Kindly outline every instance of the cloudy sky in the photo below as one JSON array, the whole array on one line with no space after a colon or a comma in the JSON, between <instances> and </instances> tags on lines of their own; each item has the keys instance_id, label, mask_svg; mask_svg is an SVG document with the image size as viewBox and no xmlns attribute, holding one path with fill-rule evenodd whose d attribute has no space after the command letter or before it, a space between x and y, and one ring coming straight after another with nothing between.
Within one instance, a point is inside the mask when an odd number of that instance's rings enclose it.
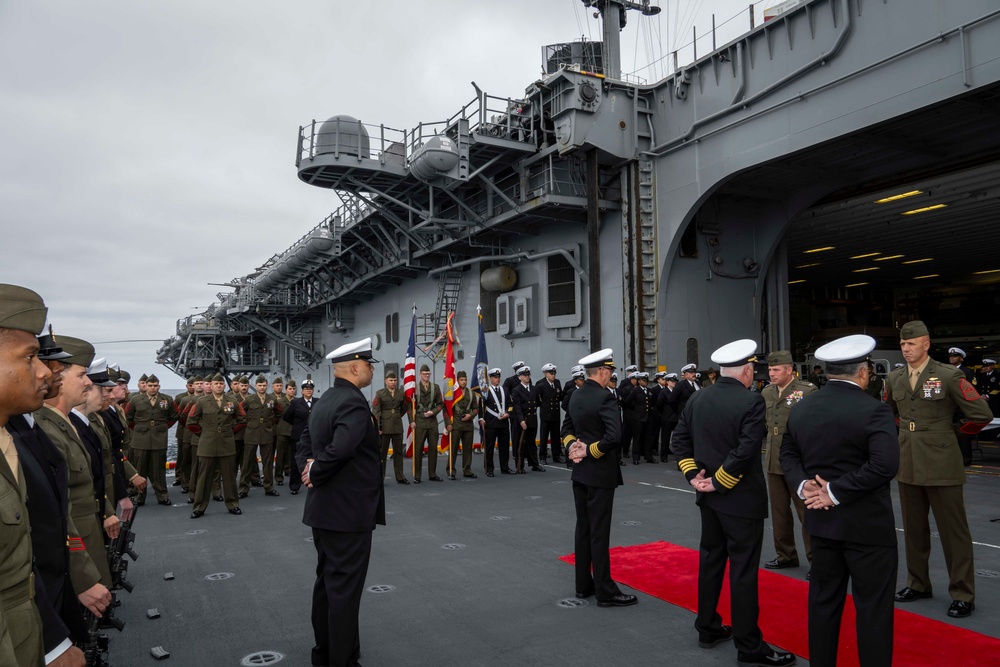
<instances>
[{"instance_id":1,"label":"cloudy sky","mask_svg":"<svg viewBox=\"0 0 1000 667\"><path fill-rule=\"evenodd\" d=\"M224 288L209 286L245 274L289 246L339 205L335 193L299 183L293 168L298 126L340 113L401 129L449 117L474 97L473 80L488 94L517 97L541 70L541 45L588 37L600 40L600 25L579 0L171 0L0 0L0 281L28 286L44 296L56 331L97 342L98 354L137 374L155 371L169 388L183 383L154 362L156 349L174 332L176 319L202 311ZM622 69L654 82L666 73L670 50L681 48L681 61L690 60L692 25L706 35L714 11L720 27L720 45L749 28L748 0L653 0L665 10L655 19L641 19L634 11L623 34ZM757 2L758 22L763 9L779 2ZM703 55L711 44L708 36L697 48Z\"/></svg>"}]
</instances>

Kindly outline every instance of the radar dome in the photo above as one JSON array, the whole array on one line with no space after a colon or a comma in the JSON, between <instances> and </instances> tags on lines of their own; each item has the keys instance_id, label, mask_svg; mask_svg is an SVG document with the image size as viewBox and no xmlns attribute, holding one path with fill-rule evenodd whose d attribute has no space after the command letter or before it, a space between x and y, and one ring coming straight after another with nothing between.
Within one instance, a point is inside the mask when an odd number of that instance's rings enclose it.
<instances>
[{"instance_id":1,"label":"radar dome","mask_svg":"<svg viewBox=\"0 0 1000 667\"><path fill-rule=\"evenodd\" d=\"M343 154L366 158L370 158L370 142L368 132L358 119L345 115L332 116L319 127L316 143L316 155L334 153Z\"/></svg>"}]
</instances>

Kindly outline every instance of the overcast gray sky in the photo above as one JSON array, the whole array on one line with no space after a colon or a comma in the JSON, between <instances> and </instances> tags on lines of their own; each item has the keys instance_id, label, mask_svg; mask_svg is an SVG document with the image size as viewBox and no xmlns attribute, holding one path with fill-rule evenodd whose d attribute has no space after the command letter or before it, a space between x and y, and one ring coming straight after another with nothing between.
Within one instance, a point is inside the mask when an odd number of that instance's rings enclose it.
<instances>
[{"instance_id":1,"label":"overcast gray sky","mask_svg":"<svg viewBox=\"0 0 1000 667\"><path fill-rule=\"evenodd\" d=\"M117 0L0 0L0 281L28 286L44 296L56 331L98 342L98 354L138 375L155 371L169 388L184 384L155 361L155 350L174 332L176 319L203 310L223 288L206 285L244 275L298 239L339 205L335 193L299 183L293 167L298 126L340 113L401 129L449 117L474 97L473 80L488 94L517 97L541 72L541 46L586 36L600 40L600 25L579 0L280 0ZM637 74L651 81L662 78L672 49L681 47L681 61L690 60L691 25L706 35L714 11L718 22L740 15L720 30L720 45L749 28L748 0L653 1L665 9L656 19L641 19L634 11L623 34L622 69L629 73L658 60ZM778 1L757 2L758 22L762 10ZM133 339L156 339L145 343L105 343ZM710 40L698 45L704 55Z\"/></svg>"}]
</instances>

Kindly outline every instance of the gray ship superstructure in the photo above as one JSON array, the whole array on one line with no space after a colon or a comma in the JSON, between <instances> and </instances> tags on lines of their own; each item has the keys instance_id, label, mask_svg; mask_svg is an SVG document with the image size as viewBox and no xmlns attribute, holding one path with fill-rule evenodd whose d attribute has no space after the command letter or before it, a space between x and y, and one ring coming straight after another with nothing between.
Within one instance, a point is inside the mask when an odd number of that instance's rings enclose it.
<instances>
[{"instance_id":1,"label":"gray ship superstructure","mask_svg":"<svg viewBox=\"0 0 1000 667\"><path fill-rule=\"evenodd\" d=\"M229 373L278 372L300 378L310 372L322 390L331 381L322 356L347 340L372 336L380 359L402 363L415 307L419 354L434 362L449 311L464 342L457 365L471 367L481 310L491 365L507 367L515 360L556 363L562 373L593 348L613 347L618 359L651 371L707 363L710 350L734 338L757 338L763 350L790 348L804 355L822 336L860 327L892 337L898 322L936 308L918 280L960 281L970 295L992 294L993 286L962 278L966 267L950 243L935 243L945 228L985 234L1000 202L1000 13L994 0L814 0L788 5L785 12L650 85L625 79L620 70L617 41L623 21L659 11L647 2L583 0L604 19L604 43L576 42L545 47L545 74L514 99L480 90L450 118L402 131L341 115L300 127L295 165L301 182L336 191L343 205L285 250L237 280L203 314L184 318L159 353L159 361L181 375L219 369Z\"/></svg>"}]
</instances>

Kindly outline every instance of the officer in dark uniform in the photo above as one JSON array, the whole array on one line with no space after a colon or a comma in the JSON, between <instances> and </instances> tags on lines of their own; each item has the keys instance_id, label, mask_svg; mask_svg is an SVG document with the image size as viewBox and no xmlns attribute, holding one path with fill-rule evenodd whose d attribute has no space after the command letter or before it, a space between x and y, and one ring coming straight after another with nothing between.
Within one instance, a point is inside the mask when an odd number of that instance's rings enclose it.
<instances>
[{"instance_id":1,"label":"officer in dark uniform","mask_svg":"<svg viewBox=\"0 0 1000 667\"><path fill-rule=\"evenodd\" d=\"M964 365L966 354L963 349L956 347L952 347L948 349L949 363L963 373L966 380L971 384L975 385L975 378L972 369ZM972 442L973 436L962 433L957 434L959 449L961 452L964 466L970 466L972 459ZM956 422L963 417L960 412L956 412L955 417Z\"/></svg>"},{"instance_id":2,"label":"officer in dark uniform","mask_svg":"<svg viewBox=\"0 0 1000 667\"><path fill-rule=\"evenodd\" d=\"M495 448L499 447L499 459L501 474L513 474L509 466L510 431L509 424L513 408L509 394L500 383L502 373L500 368L489 369L490 385L482 392L483 408L480 421L484 434L484 464L487 477L494 477L494 466L493 453Z\"/></svg>"},{"instance_id":3,"label":"officer in dark uniform","mask_svg":"<svg viewBox=\"0 0 1000 667\"><path fill-rule=\"evenodd\" d=\"M780 463L789 486L807 503L805 526L812 539L813 567L809 590L809 655L812 667L836 667L841 618L849 579L857 610L856 629L860 665L892 665L893 632L893 594L897 571L897 547L890 486L899 466L899 447L892 411L887 405L871 400L864 392L870 373L867 357L876 346L875 339L862 334L838 339L819 348L814 355L827 366L828 381L825 390L806 397L790 411L781 444Z\"/></svg>"},{"instance_id":4,"label":"officer in dark uniform","mask_svg":"<svg viewBox=\"0 0 1000 667\"><path fill-rule=\"evenodd\" d=\"M635 373L637 384L626 396L623 400L623 414L632 436L632 458L633 464L638 465L644 456L648 462L651 457L647 448L647 432L650 409L650 396L648 388L648 373L644 372ZM622 455L627 455L627 449Z\"/></svg>"},{"instance_id":5,"label":"officer in dark uniform","mask_svg":"<svg viewBox=\"0 0 1000 667\"><path fill-rule=\"evenodd\" d=\"M649 417L646 432L646 440L647 462L656 463L659 455L660 437L662 418L661 408L658 403L658 399L666 385L666 371L661 371L654 374L653 381L649 387Z\"/></svg>"},{"instance_id":6,"label":"officer in dark uniform","mask_svg":"<svg viewBox=\"0 0 1000 667\"><path fill-rule=\"evenodd\" d=\"M681 414L672 439L671 450L678 460L679 468L696 491L702 526L698 588L698 615L695 623L701 647L708 648L734 637L739 665L791 665L797 660L793 654L777 652L764 642L758 623L758 571L767 507L767 493L760 453L766 432L764 397L748 390L754 378L756 341L744 339L723 346L712 354L711 361L720 364L722 376L717 383L692 395ZM722 625L717 608L727 561L729 567L733 627Z\"/></svg>"},{"instance_id":7,"label":"officer in dark uniform","mask_svg":"<svg viewBox=\"0 0 1000 667\"><path fill-rule=\"evenodd\" d=\"M678 378L676 373L664 373L664 385L657 399L657 406L661 415L659 453L660 462L667 462L671 437L678 420L676 409L670 399L676 389Z\"/></svg>"},{"instance_id":8,"label":"officer in dark uniform","mask_svg":"<svg viewBox=\"0 0 1000 667\"><path fill-rule=\"evenodd\" d=\"M678 417L682 414L687 402L692 395L701 389L701 387L696 378L697 374L695 364L691 363L682 367L681 372L681 377L673 391L669 399Z\"/></svg>"},{"instance_id":9,"label":"officer in dark uniform","mask_svg":"<svg viewBox=\"0 0 1000 667\"><path fill-rule=\"evenodd\" d=\"M980 372L975 375L975 382L977 391L990 402L991 410L995 418L1000 409L1000 373L996 373L996 360L991 358L984 358Z\"/></svg>"},{"instance_id":10,"label":"officer in dark uniform","mask_svg":"<svg viewBox=\"0 0 1000 667\"><path fill-rule=\"evenodd\" d=\"M518 376L520 381L511 392L513 409L512 419L516 428L516 436L513 443L515 448L516 456L516 474L525 474L524 467L526 458L532 471L544 473L544 469L540 467L537 455L536 438L537 427L538 389L530 382L531 368L525 365L518 370Z\"/></svg>"},{"instance_id":11,"label":"officer in dark uniform","mask_svg":"<svg viewBox=\"0 0 1000 667\"><path fill-rule=\"evenodd\" d=\"M928 356L930 345L929 331L922 321L905 323L900 332L900 347L907 365L891 372L887 386L887 398L899 420L900 465L897 477L907 560L907 585L894 596L898 603L933 597L928 565L931 547L928 513L933 510L949 573L949 594L953 600L947 614L956 618L967 617L975 608L975 569L971 535L964 503L965 472L956 434L973 436L993 419L987 404L958 368L937 362ZM962 418L955 424L955 413L960 411Z\"/></svg>"},{"instance_id":12,"label":"officer in dark uniform","mask_svg":"<svg viewBox=\"0 0 1000 667\"><path fill-rule=\"evenodd\" d=\"M517 372L526 364L522 361L516 361L512 366L513 374L504 379L502 385L508 396L511 396L514 389L520 382ZM517 437L520 433L516 430L519 428L512 418L509 423L511 447L513 448L516 459Z\"/></svg>"},{"instance_id":13,"label":"officer in dark uniform","mask_svg":"<svg viewBox=\"0 0 1000 667\"><path fill-rule=\"evenodd\" d=\"M298 466L295 454L299 442L303 437L314 404L313 395L315 387L310 375L301 385L302 395L293 399L290 403L287 411L282 415L282 419L291 425L290 439L291 461L291 470L289 478L289 488L291 495L297 495L301 488L301 470Z\"/></svg>"},{"instance_id":14,"label":"officer in dark uniform","mask_svg":"<svg viewBox=\"0 0 1000 667\"><path fill-rule=\"evenodd\" d=\"M638 378L638 367L634 365L630 365L625 368L624 373L625 381L619 387L620 404L623 412L623 427L619 452L620 456L622 457L620 462L624 465L629 457L634 437L632 430L632 422L629 417L626 407L629 395L638 387L637 376Z\"/></svg>"},{"instance_id":15,"label":"officer in dark uniform","mask_svg":"<svg viewBox=\"0 0 1000 667\"><path fill-rule=\"evenodd\" d=\"M557 367L553 364L547 363L541 367L544 377L535 384L539 399L539 436L540 449L539 456L542 464L547 464L549 444L551 441L552 462L557 463L562 461L561 449L559 436L560 428L560 407L562 399L562 384L556 377Z\"/></svg>"},{"instance_id":16,"label":"officer in dark uniform","mask_svg":"<svg viewBox=\"0 0 1000 667\"><path fill-rule=\"evenodd\" d=\"M598 607L630 606L638 602L637 596L623 594L611 577L609 552L610 530L615 489L624 483L615 455L622 426L616 399L607 388L614 366L612 349L603 349L579 360L586 370L587 380L573 395L563 421L561 433L568 457L574 461L572 477L576 517L575 542L575 588L578 599L596 595Z\"/></svg>"},{"instance_id":17,"label":"officer in dark uniform","mask_svg":"<svg viewBox=\"0 0 1000 667\"><path fill-rule=\"evenodd\" d=\"M586 378L584 370L581 366L577 365L572 367L570 381L564 385L563 395L561 407L564 413L568 408L570 397L575 390L582 386ZM616 390L616 396L618 396L617 388Z\"/></svg>"},{"instance_id":18,"label":"officer in dark uniform","mask_svg":"<svg viewBox=\"0 0 1000 667\"><path fill-rule=\"evenodd\" d=\"M385 525L385 503L378 428L362 389L370 385L373 375L371 338L338 347L326 357L333 364L334 384L318 402L309 419L310 448L298 447L296 456L308 488L302 522L311 527L318 559L317 576L312 598L312 621L315 640L311 664L344 667L357 664L361 651L358 615L371 553L372 533L377 524Z\"/></svg>"}]
</instances>

